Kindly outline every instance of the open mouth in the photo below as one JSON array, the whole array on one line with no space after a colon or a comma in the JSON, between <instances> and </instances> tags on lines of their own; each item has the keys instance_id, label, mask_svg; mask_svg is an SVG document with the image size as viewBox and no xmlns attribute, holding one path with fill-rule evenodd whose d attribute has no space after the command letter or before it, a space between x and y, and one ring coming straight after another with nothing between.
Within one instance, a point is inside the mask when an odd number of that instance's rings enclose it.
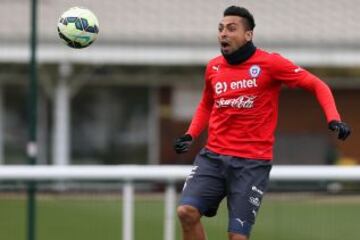
<instances>
[{"instance_id":1,"label":"open mouth","mask_svg":"<svg viewBox=\"0 0 360 240\"><path fill-rule=\"evenodd\" d=\"M231 46L230 45L227 41L222 41L220 42L221 50L224 52L228 52L229 51Z\"/></svg>"}]
</instances>

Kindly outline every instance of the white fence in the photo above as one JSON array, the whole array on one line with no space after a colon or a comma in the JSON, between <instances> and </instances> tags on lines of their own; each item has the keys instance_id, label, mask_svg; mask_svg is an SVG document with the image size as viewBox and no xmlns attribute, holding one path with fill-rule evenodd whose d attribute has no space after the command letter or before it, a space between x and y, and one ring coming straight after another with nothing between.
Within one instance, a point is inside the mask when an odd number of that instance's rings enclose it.
<instances>
[{"instance_id":1,"label":"white fence","mask_svg":"<svg viewBox=\"0 0 360 240\"><path fill-rule=\"evenodd\" d=\"M133 182L138 181L161 181L167 183L165 194L164 238L164 240L175 240L175 215L176 197L175 182L184 180L191 170L191 166L166 166L123 165L119 166L21 166L0 166L0 181L5 180L32 180L36 181L51 180L118 180L124 182L123 193L123 240L133 240L133 236L134 226L133 227L134 189ZM322 180L337 181L360 181L360 167L319 166L276 166L272 169L270 177L272 181L318 181Z\"/></svg>"}]
</instances>

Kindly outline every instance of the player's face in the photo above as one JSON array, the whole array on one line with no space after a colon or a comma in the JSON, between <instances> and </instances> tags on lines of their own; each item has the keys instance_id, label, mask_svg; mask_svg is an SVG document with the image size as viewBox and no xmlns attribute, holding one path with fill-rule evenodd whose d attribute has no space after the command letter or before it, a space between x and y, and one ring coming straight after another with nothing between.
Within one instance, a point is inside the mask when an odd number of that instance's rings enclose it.
<instances>
[{"instance_id":1,"label":"player's face","mask_svg":"<svg viewBox=\"0 0 360 240\"><path fill-rule=\"evenodd\" d=\"M251 40L253 34L251 30L247 30L242 18L237 16L225 16L219 24L218 31L218 40L220 44L221 50L223 54L231 54L242 46L247 42Z\"/></svg>"}]
</instances>

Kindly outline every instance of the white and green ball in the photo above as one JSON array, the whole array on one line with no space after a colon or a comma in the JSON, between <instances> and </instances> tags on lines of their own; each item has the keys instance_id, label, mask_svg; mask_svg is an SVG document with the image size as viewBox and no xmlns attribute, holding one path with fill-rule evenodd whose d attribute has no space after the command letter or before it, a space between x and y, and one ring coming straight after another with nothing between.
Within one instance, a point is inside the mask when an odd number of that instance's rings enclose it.
<instances>
[{"instance_id":1,"label":"white and green ball","mask_svg":"<svg viewBox=\"0 0 360 240\"><path fill-rule=\"evenodd\" d=\"M99 31L99 24L97 18L93 12L88 9L80 7L73 7L63 13L60 18L58 22L58 33L60 37L69 47L76 48L84 48L92 44L96 39L98 35Z\"/></svg>"}]
</instances>

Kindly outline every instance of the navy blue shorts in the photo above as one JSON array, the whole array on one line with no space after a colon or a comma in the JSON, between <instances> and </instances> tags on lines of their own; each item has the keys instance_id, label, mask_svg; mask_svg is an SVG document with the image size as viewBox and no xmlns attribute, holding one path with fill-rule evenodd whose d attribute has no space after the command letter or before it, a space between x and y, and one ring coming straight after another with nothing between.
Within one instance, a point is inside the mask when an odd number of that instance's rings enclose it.
<instances>
[{"instance_id":1,"label":"navy blue shorts","mask_svg":"<svg viewBox=\"0 0 360 240\"><path fill-rule=\"evenodd\" d=\"M271 161L241 158L217 154L203 147L195 159L193 169L185 181L179 205L190 205L198 209L201 214L208 217L215 216L220 203L226 196L229 216L228 232L237 233L244 235L249 236L257 214L260 207L262 198L267 188L269 180L269 175L271 168Z\"/></svg>"}]
</instances>

